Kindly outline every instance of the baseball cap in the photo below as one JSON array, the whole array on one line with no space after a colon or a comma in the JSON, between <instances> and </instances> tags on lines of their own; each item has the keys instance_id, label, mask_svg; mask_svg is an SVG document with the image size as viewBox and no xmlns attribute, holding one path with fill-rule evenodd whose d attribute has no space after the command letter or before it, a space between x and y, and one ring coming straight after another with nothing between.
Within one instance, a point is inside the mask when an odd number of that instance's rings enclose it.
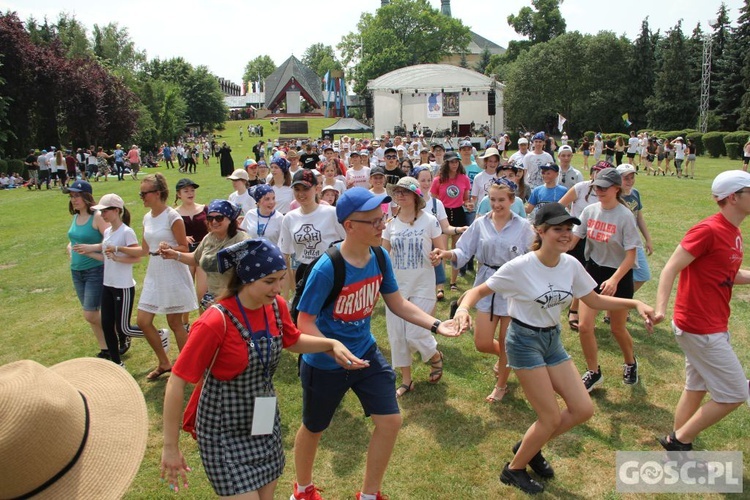
<instances>
[{"instance_id":1,"label":"baseball cap","mask_svg":"<svg viewBox=\"0 0 750 500\"><path fill-rule=\"evenodd\" d=\"M541 165L539 168L543 170L552 170L556 172L560 172L558 171L560 170L558 165L554 163L546 163L548 164Z\"/></svg>"},{"instance_id":2,"label":"baseball cap","mask_svg":"<svg viewBox=\"0 0 750 500\"><path fill-rule=\"evenodd\" d=\"M231 175L227 177L228 179L233 180L243 180L247 181L249 180L249 176L246 170L242 169L235 169Z\"/></svg>"},{"instance_id":3,"label":"baseball cap","mask_svg":"<svg viewBox=\"0 0 750 500\"><path fill-rule=\"evenodd\" d=\"M434 150L438 148L443 149L441 150L445 151L445 147L442 144L438 143L433 143L431 146L432 150Z\"/></svg>"},{"instance_id":4,"label":"baseball cap","mask_svg":"<svg viewBox=\"0 0 750 500\"><path fill-rule=\"evenodd\" d=\"M479 156L480 159L485 159L492 156L498 156L499 158L500 154L499 152L496 148L492 147L488 147L490 148L487 148L482 156Z\"/></svg>"},{"instance_id":5,"label":"baseball cap","mask_svg":"<svg viewBox=\"0 0 750 500\"><path fill-rule=\"evenodd\" d=\"M525 137L521 137L520 139L519 137L518 144L519 146L524 144L528 145L529 141Z\"/></svg>"},{"instance_id":6,"label":"baseball cap","mask_svg":"<svg viewBox=\"0 0 750 500\"><path fill-rule=\"evenodd\" d=\"M635 167L629 164L620 164L616 169L618 173L622 176L626 175L630 173L635 173L636 171Z\"/></svg>"},{"instance_id":7,"label":"baseball cap","mask_svg":"<svg viewBox=\"0 0 750 500\"><path fill-rule=\"evenodd\" d=\"M385 171L383 167L379 166L376 166L371 168L370 173L370 177L374 176L375 175L381 175L385 176Z\"/></svg>"},{"instance_id":8,"label":"baseball cap","mask_svg":"<svg viewBox=\"0 0 750 500\"><path fill-rule=\"evenodd\" d=\"M447 161L456 160L461 161L459 155L454 151L450 151L444 155L444 161L449 162Z\"/></svg>"},{"instance_id":9,"label":"baseball cap","mask_svg":"<svg viewBox=\"0 0 750 500\"><path fill-rule=\"evenodd\" d=\"M532 136L532 141L541 140L539 141L544 141L546 140L546 136L544 132L538 132Z\"/></svg>"},{"instance_id":10,"label":"baseball cap","mask_svg":"<svg viewBox=\"0 0 750 500\"><path fill-rule=\"evenodd\" d=\"M573 151L571 147L572 146L567 145L562 145L558 150L558 155L563 152L570 152L572 155Z\"/></svg>"},{"instance_id":11,"label":"baseball cap","mask_svg":"<svg viewBox=\"0 0 750 500\"><path fill-rule=\"evenodd\" d=\"M621 186L622 182L621 176L615 168L608 167L602 170L597 174L596 179L592 183L593 186L598 186L604 188L608 188L614 185Z\"/></svg>"},{"instance_id":12,"label":"baseball cap","mask_svg":"<svg viewBox=\"0 0 750 500\"><path fill-rule=\"evenodd\" d=\"M107 208L112 208L112 207L121 209L124 208L124 202L122 198L116 194L110 193L102 196L98 204L91 207L92 209L97 210L103 210Z\"/></svg>"},{"instance_id":13,"label":"baseball cap","mask_svg":"<svg viewBox=\"0 0 750 500\"><path fill-rule=\"evenodd\" d=\"M318 184L317 178L313 172L309 169L301 169L296 172L293 177L293 181L291 185L292 188L296 185L301 185L309 189Z\"/></svg>"},{"instance_id":14,"label":"baseball cap","mask_svg":"<svg viewBox=\"0 0 750 500\"><path fill-rule=\"evenodd\" d=\"M388 147L384 150L384 154L388 154L389 152L396 153L397 153L397 149L391 146L389 147Z\"/></svg>"},{"instance_id":15,"label":"baseball cap","mask_svg":"<svg viewBox=\"0 0 750 500\"><path fill-rule=\"evenodd\" d=\"M345 191L336 204L336 213L338 222L342 223L352 214L356 212L364 212L378 208L384 203L390 203L391 197L386 194L376 195L363 187L354 187Z\"/></svg>"},{"instance_id":16,"label":"baseball cap","mask_svg":"<svg viewBox=\"0 0 750 500\"><path fill-rule=\"evenodd\" d=\"M593 168L593 170L599 171L603 170L607 168L614 168L612 164L604 160L601 160L595 164L592 168Z\"/></svg>"},{"instance_id":17,"label":"baseball cap","mask_svg":"<svg viewBox=\"0 0 750 500\"><path fill-rule=\"evenodd\" d=\"M359 156L360 154L360 152L358 150L354 149L350 152L350 157L353 156Z\"/></svg>"},{"instance_id":18,"label":"baseball cap","mask_svg":"<svg viewBox=\"0 0 750 500\"><path fill-rule=\"evenodd\" d=\"M750 173L739 170L730 170L721 173L716 176L712 184L711 192L714 198L719 201L726 198L733 193L750 186Z\"/></svg>"},{"instance_id":19,"label":"baseball cap","mask_svg":"<svg viewBox=\"0 0 750 500\"><path fill-rule=\"evenodd\" d=\"M65 193L70 192L79 192L77 193L83 192L91 194L93 193L93 190L91 184L85 181L81 180L76 180L73 184L64 190Z\"/></svg>"},{"instance_id":20,"label":"baseball cap","mask_svg":"<svg viewBox=\"0 0 750 500\"><path fill-rule=\"evenodd\" d=\"M178 191L182 189L190 186L196 189L200 187L200 186L188 178L182 178L177 182L175 190Z\"/></svg>"},{"instance_id":21,"label":"baseball cap","mask_svg":"<svg viewBox=\"0 0 750 500\"><path fill-rule=\"evenodd\" d=\"M466 140L465 140L460 142L459 149L466 147L473 148L473 145L470 141Z\"/></svg>"},{"instance_id":22,"label":"baseball cap","mask_svg":"<svg viewBox=\"0 0 750 500\"><path fill-rule=\"evenodd\" d=\"M580 226L581 221L567 212L563 205L554 201L550 203L546 203L537 210L534 223L537 226L544 224L555 225L563 224L569 222Z\"/></svg>"}]
</instances>

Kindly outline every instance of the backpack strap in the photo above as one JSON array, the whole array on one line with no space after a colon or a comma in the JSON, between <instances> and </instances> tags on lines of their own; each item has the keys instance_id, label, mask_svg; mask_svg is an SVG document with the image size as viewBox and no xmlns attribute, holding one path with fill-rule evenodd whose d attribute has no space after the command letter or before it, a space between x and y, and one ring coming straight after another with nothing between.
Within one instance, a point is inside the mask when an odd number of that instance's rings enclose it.
<instances>
[{"instance_id":1,"label":"backpack strap","mask_svg":"<svg viewBox=\"0 0 750 500\"><path fill-rule=\"evenodd\" d=\"M283 324L280 312L277 301L275 298L272 303L273 310L275 315L276 322L280 337L283 337Z\"/></svg>"},{"instance_id":2,"label":"backpack strap","mask_svg":"<svg viewBox=\"0 0 750 500\"><path fill-rule=\"evenodd\" d=\"M328 248L325 253L332 262L333 270L333 285L327 297L322 306L321 310L332 304L338 297L344 285L346 276L345 262L338 247L334 245Z\"/></svg>"}]
</instances>

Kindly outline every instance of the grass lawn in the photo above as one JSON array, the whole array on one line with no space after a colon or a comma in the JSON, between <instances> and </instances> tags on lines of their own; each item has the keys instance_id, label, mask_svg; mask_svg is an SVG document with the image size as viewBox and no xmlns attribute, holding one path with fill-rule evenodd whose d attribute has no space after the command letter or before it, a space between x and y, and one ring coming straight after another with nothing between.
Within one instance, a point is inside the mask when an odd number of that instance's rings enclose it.
<instances>
[{"instance_id":1,"label":"grass lawn","mask_svg":"<svg viewBox=\"0 0 750 500\"><path fill-rule=\"evenodd\" d=\"M483 400L494 384L491 357L476 352L470 332L459 339L438 339L445 356L445 375L438 385L427 384L428 367L415 361L416 390L400 400L405 421L382 488L392 499L478 498L523 498L519 492L498 482L499 471L512 455L510 449L535 418L514 376L510 380L511 393L499 404L489 405ZM98 349L73 290L65 248L70 221L67 197L58 191L30 191L18 189L0 192L0 295L4 325L0 364L28 358L50 365L75 357L95 355ZM621 384L622 354L600 318L597 327L604 386L591 394L596 408L594 418L549 444L545 452L558 474L546 486L546 497L587 498L620 498L615 489L615 451L620 450L659 450L656 438L671 429L673 413L684 382L684 361L667 324L659 325L650 337L639 320L629 324L640 363L641 383L632 388ZM739 162L701 157L697 160L697 180L642 176L636 178L656 250L649 260L654 277L637 296L653 305L658 274L687 228L717 210L710 196L710 182L719 171L739 167ZM323 438L316 458L315 479L328 499L352 498L361 485L371 425L353 395L349 393ZM146 382L145 376L155 365L155 357L146 342L136 340L125 358L126 367L142 387L149 408L150 432L146 455L126 499L173 497L158 478L161 447L161 410L166 377L154 383ZM294 477L292 441L301 420L301 392L296 372L296 357L285 352L274 382L280 399L287 468L279 483L276 498L288 498ZM696 443L698 449L750 451L750 419L744 406L700 436ZM744 366L750 366L750 304L750 288L740 286L735 289L730 325L734 346ZM133 217L132 226L140 237L144 209L137 195L139 184L127 178L123 181L94 182L95 199L110 191L122 195ZM189 488L183 496L190 498L211 498L214 494L205 476L195 442L185 434L180 444L192 469ZM212 157L209 167L200 166L191 178L199 184L198 201L228 196L231 184L219 176L219 166ZM256 142L246 137L247 122L229 122L221 135L231 145L238 166ZM373 317L373 330L386 357L390 356L382 300ZM579 343L564 323L564 343L580 371L585 369ZM158 167L167 177L172 187L184 174ZM139 291L146 266L143 262L134 269ZM332 120L320 120L311 125L310 136ZM439 317L446 318L448 299L439 305ZM128 421L111 431L128 433ZM239 142L238 126L244 126L246 140ZM465 279L459 283L463 291L472 284ZM157 327L166 327L165 317L159 316ZM745 491L750 491L746 468ZM582 158L577 154L574 163L580 166ZM266 120L266 137L272 136Z\"/></svg>"}]
</instances>

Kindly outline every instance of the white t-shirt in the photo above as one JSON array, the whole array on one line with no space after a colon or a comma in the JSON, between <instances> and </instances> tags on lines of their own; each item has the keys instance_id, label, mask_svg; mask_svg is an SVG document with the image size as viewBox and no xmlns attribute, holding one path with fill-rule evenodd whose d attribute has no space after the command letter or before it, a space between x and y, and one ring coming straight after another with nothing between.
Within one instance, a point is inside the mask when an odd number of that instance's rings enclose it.
<instances>
[{"instance_id":1,"label":"white t-shirt","mask_svg":"<svg viewBox=\"0 0 750 500\"><path fill-rule=\"evenodd\" d=\"M283 214L285 214L290 211L290 205L294 198L294 194L293 189L289 186L272 186L275 196L276 204L275 209Z\"/></svg>"},{"instance_id":2,"label":"white t-shirt","mask_svg":"<svg viewBox=\"0 0 750 500\"><path fill-rule=\"evenodd\" d=\"M335 180L331 187L333 187L339 192L339 196L343 194L346 189L346 184L342 181L337 178L334 178ZM331 184L327 184L324 180L321 183L321 189L326 186Z\"/></svg>"},{"instance_id":3,"label":"white t-shirt","mask_svg":"<svg viewBox=\"0 0 750 500\"><path fill-rule=\"evenodd\" d=\"M246 190L244 194L240 194L236 191L229 195L228 200L229 201L241 207L242 211L242 215L244 215L251 210L256 207L256 203L253 197Z\"/></svg>"},{"instance_id":4,"label":"white t-shirt","mask_svg":"<svg viewBox=\"0 0 750 500\"><path fill-rule=\"evenodd\" d=\"M519 162L523 162L523 160L528 152L524 153L519 150L514 153L509 157L508 162L511 166L515 166L515 164Z\"/></svg>"},{"instance_id":5,"label":"white t-shirt","mask_svg":"<svg viewBox=\"0 0 750 500\"><path fill-rule=\"evenodd\" d=\"M637 153L640 142L638 138L636 137L630 137L628 140L628 144L627 153L632 154L633 154Z\"/></svg>"},{"instance_id":6,"label":"white t-shirt","mask_svg":"<svg viewBox=\"0 0 750 500\"><path fill-rule=\"evenodd\" d=\"M488 173L485 169L474 177L471 190L471 196L476 199L477 203L482 200L484 196L488 194L488 190L490 185L495 178L495 173Z\"/></svg>"},{"instance_id":7,"label":"white t-shirt","mask_svg":"<svg viewBox=\"0 0 750 500\"><path fill-rule=\"evenodd\" d=\"M278 244L281 230L281 226L284 215L275 209L270 216L258 216L258 209L254 208L246 213L241 228L246 231L250 238L264 237L275 244Z\"/></svg>"},{"instance_id":8,"label":"white t-shirt","mask_svg":"<svg viewBox=\"0 0 750 500\"><path fill-rule=\"evenodd\" d=\"M549 153L542 151L541 153L537 154L530 150L523 158L523 164L526 171L525 178L526 183L532 190L536 187L544 184L541 174L541 170L539 167L548 163L553 163L554 161L552 157Z\"/></svg>"},{"instance_id":9,"label":"white t-shirt","mask_svg":"<svg viewBox=\"0 0 750 500\"><path fill-rule=\"evenodd\" d=\"M425 193L423 197L424 197L426 204L424 209L422 210L436 217L439 222L447 219L448 217L444 205L441 200L435 197L431 197L429 193Z\"/></svg>"},{"instance_id":10,"label":"white t-shirt","mask_svg":"<svg viewBox=\"0 0 750 500\"><path fill-rule=\"evenodd\" d=\"M135 282L132 271L133 267L132 263L117 262L105 256L104 261L104 273L103 284L109 287L121 289L131 288L135 286ZM109 247L125 247L139 243L135 233L129 226L122 224L117 230L113 232L111 227L105 229L102 242L102 249L104 250ZM117 257L126 257L123 252L118 251L115 255Z\"/></svg>"},{"instance_id":11,"label":"white t-shirt","mask_svg":"<svg viewBox=\"0 0 750 500\"><path fill-rule=\"evenodd\" d=\"M573 299L585 296L595 289L596 283L575 258L567 254L561 254L559 263L553 269L541 263L534 252L529 252L502 265L486 282L488 287L508 300L508 311L510 316L532 326L543 328L559 325L561 311L569 306Z\"/></svg>"},{"instance_id":12,"label":"white t-shirt","mask_svg":"<svg viewBox=\"0 0 750 500\"><path fill-rule=\"evenodd\" d=\"M422 212L413 224L403 222L396 217L390 220L383 231L383 239L390 242L391 250L389 254L400 292L405 298L417 297L431 299L435 299L435 278L429 254L432 249L432 240L442 234L438 220L429 213Z\"/></svg>"},{"instance_id":13,"label":"white t-shirt","mask_svg":"<svg viewBox=\"0 0 750 500\"><path fill-rule=\"evenodd\" d=\"M684 160L687 148L682 142L678 142L673 144L675 155L675 159L682 160Z\"/></svg>"},{"instance_id":14,"label":"white t-shirt","mask_svg":"<svg viewBox=\"0 0 750 500\"><path fill-rule=\"evenodd\" d=\"M353 183L353 187L362 187L369 190L369 184L370 168L366 166L362 166L359 170L352 168L347 169L346 179L347 183Z\"/></svg>"},{"instance_id":15,"label":"white t-shirt","mask_svg":"<svg viewBox=\"0 0 750 500\"><path fill-rule=\"evenodd\" d=\"M591 181L583 181L574 185L573 187L576 194L576 199L571 205L570 214L578 219L586 207L599 201L595 189L590 189L591 185Z\"/></svg>"},{"instance_id":16,"label":"white t-shirt","mask_svg":"<svg viewBox=\"0 0 750 500\"><path fill-rule=\"evenodd\" d=\"M323 205L319 205L315 210L307 214L303 214L300 208L292 210L284 216L279 241L279 247L283 253L288 255L295 254L298 262L308 264L324 253L331 243L345 239L345 232L343 226L337 220L335 207Z\"/></svg>"}]
</instances>

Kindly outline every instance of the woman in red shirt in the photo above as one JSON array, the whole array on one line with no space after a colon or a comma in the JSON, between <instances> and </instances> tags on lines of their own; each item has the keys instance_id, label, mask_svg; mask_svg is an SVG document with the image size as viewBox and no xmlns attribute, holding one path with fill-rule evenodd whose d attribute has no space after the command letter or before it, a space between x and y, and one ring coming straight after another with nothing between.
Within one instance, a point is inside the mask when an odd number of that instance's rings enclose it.
<instances>
[{"instance_id":1,"label":"woman in red shirt","mask_svg":"<svg viewBox=\"0 0 750 500\"><path fill-rule=\"evenodd\" d=\"M204 380L202 387L194 392L189 403L183 428L193 432L190 414L195 415L194 430L205 471L217 495L230 496L252 492L261 498L272 498L277 480L283 471L285 461L280 428L280 420L272 378L279 361L282 347L298 353L327 352L346 370L364 369L368 363L356 357L339 341L300 333L292 321L285 301L279 294L286 271L285 257L276 246L265 238L241 241L217 253L220 273L233 268L232 277L223 297L194 323L188 341L173 368L166 390L163 415L164 441L161 465L162 478L166 477L169 488L177 492L181 484L187 487L186 472L190 470L179 448L179 428L184 390L188 382L194 384Z\"/></svg>"},{"instance_id":2,"label":"woman in red shirt","mask_svg":"<svg viewBox=\"0 0 750 500\"><path fill-rule=\"evenodd\" d=\"M439 170L439 174L433 181L430 194L443 202L448 218L449 224L455 228L466 226L467 220L464 205L468 211L473 211L473 205L470 200L471 182L468 177L457 153L451 152L445 154L443 162ZM451 291L458 292L456 281L458 276L458 269L454 267L451 271ZM451 249L455 247L460 236L457 231L451 238Z\"/></svg>"}]
</instances>

